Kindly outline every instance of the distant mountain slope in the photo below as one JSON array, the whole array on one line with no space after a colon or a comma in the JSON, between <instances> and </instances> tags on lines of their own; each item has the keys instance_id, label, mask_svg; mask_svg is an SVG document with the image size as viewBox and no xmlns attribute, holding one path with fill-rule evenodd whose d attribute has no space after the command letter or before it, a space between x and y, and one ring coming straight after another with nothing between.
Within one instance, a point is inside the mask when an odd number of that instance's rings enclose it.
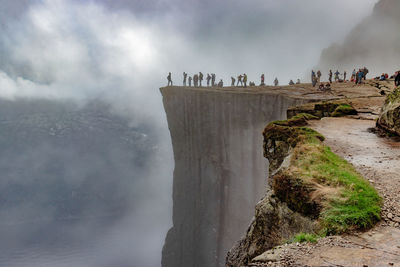
<instances>
[{"instance_id":1,"label":"distant mountain slope","mask_svg":"<svg viewBox=\"0 0 400 267\"><path fill-rule=\"evenodd\" d=\"M335 44L323 51L320 60L319 67L325 70L331 68L347 69L349 71L356 67L368 66L372 72L378 74L384 72L391 72L400 67L399 59L400 55L400 1L396 0L380 0L375 6L372 15L363 20L360 24L355 27L347 37L343 44Z\"/></svg>"}]
</instances>

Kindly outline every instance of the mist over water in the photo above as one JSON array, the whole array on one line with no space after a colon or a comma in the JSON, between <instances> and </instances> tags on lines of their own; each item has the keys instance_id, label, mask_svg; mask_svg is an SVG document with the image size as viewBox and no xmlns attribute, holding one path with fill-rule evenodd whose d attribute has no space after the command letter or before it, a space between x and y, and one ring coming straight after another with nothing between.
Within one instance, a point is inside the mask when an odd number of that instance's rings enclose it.
<instances>
[{"instance_id":1,"label":"mist over water","mask_svg":"<svg viewBox=\"0 0 400 267\"><path fill-rule=\"evenodd\" d=\"M214 72L228 84L231 75L247 72L250 80L258 83L260 74L265 73L268 84L277 76L283 85L291 79L308 77L308 70L318 62L321 51L332 43L343 41L354 25L371 13L376 0L337 1L303 0L206 1L162 0L137 1L119 0L112 1L98 0L45 0L23 1L0 0L0 116L1 130L0 143L3 156L0 162L0 213L1 217L0 266L125 266L152 267L160 265L161 250L167 230L171 226L173 161L169 133L158 87L166 85L166 75L171 70L175 84L181 84L181 72Z\"/></svg>"}]
</instances>

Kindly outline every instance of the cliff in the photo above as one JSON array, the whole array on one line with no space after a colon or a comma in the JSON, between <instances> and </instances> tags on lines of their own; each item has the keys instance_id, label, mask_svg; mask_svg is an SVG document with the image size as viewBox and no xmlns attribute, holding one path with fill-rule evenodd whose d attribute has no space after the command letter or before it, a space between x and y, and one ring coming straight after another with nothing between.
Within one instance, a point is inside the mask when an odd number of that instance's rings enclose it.
<instances>
[{"instance_id":1,"label":"cliff","mask_svg":"<svg viewBox=\"0 0 400 267\"><path fill-rule=\"evenodd\" d=\"M345 83L334 83L332 93L327 94L316 90L309 84L279 87L221 88L166 87L160 89L163 96L163 100L172 140L175 162L173 189L173 226L167 235L163 251L162 266L166 267L195 266L224 266L226 254L245 233L254 215L254 206L262 222L272 222L282 229L274 239L275 244L299 231L310 231L314 228L310 219L291 210L289 206L270 194L258 203L268 192L268 162L264 157L262 131L269 122L286 118L287 109L292 106L325 100L338 100L359 97L354 103L359 111L369 113L373 110L363 108L363 104L372 101L380 106L383 101L379 88L371 84L364 84L360 87L352 87ZM338 105L326 105L330 108L338 109ZM321 109L323 115L331 113ZM268 201L269 196L277 201ZM291 220L295 216L299 220Z\"/></svg>"},{"instance_id":2,"label":"cliff","mask_svg":"<svg viewBox=\"0 0 400 267\"><path fill-rule=\"evenodd\" d=\"M161 88L171 136L175 161L173 188L173 227L168 233L163 251L162 267L213 266L224 266L227 251L241 238L253 216L254 205L266 194L268 163L263 157L262 140L262 130L269 121L286 118L286 110L290 106L306 102L310 100L289 97L281 92L249 90L215 90L174 87Z\"/></svg>"}]
</instances>

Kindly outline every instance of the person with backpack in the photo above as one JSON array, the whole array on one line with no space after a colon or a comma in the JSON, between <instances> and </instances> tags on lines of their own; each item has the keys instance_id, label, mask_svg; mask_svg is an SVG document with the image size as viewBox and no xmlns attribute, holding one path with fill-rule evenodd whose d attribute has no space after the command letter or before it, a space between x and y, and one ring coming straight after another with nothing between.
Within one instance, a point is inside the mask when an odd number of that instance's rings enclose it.
<instances>
[{"instance_id":1,"label":"person with backpack","mask_svg":"<svg viewBox=\"0 0 400 267\"><path fill-rule=\"evenodd\" d=\"M241 74L238 76L237 83L236 87L237 86L238 88L239 84L242 86L243 86L243 81L242 80L243 76Z\"/></svg>"}]
</instances>

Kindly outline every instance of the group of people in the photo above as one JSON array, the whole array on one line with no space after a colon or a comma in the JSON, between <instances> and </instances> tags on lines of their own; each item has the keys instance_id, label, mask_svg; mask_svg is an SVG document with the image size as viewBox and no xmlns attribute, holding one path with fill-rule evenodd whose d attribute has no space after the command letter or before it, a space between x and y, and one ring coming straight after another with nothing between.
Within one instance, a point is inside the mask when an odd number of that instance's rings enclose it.
<instances>
[{"instance_id":1,"label":"group of people","mask_svg":"<svg viewBox=\"0 0 400 267\"><path fill-rule=\"evenodd\" d=\"M319 89L322 90L331 89L330 85L333 81L338 82L346 82L347 73L345 70L342 75L337 69L335 73L331 70L329 70L328 77L329 85L321 83L322 72L319 69L316 73L313 69L311 75L312 86L315 87L319 82ZM202 87L203 85L204 76L202 72L190 76L185 72L183 72L183 86L187 86ZM361 84L366 78L369 71L365 66L357 71L355 69L353 70L350 81L356 84ZM246 73L237 76L237 80L235 77L231 77L231 86L244 87L246 88L248 83L248 78ZM210 74L207 74L205 78L207 87L223 87L224 84L222 79L216 84L216 75L213 73ZM168 83L168 87L173 85L171 73L170 71L167 77ZM388 79L388 74L383 74L375 79L384 80ZM260 78L261 80L260 86L265 86L265 76L263 73ZM289 85L300 84L300 80L299 78L295 84L293 80L289 80ZM280 81L276 77L273 83L274 86L278 86ZM255 86L255 82L250 82L249 85L251 86ZM396 77L400 74L396 73ZM343 75L343 78L340 77Z\"/></svg>"},{"instance_id":2,"label":"group of people","mask_svg":"<svg viewBox=\"0 0 400 267\"><path fill-rule=\"evenodd\" d=\"M319 69L316 73L313 69L311 75L312 86L314 87L319 83L321 88L321 84L324 88L328 87L328 89L330 89L330 85L333 81L338 82L347 82L347 73L345 70L342 75L337 69L335 73L334 74L332 70L329 70L328 76L329 86L323 85L321 82L322 73ZM354 68L350 81L355 83L357 84L361 84L363 80L366 80L367 75L369 71L365 66L364 68L360 68L357 72ZM340 77L342 76L343 78Z\"/></svg>"},{"instance_id":3,"label":"group of people","mask_svg":"<svg viewBox=\"0 0 400 267\"><path fill-rule=\"evenodd\" d=\"M196 87L202 87L203 85L204 76L202 72L200 72L192 76L188 76L187 72L183 72L183 86ZM248 77L246 73L237 76L237 80L233 75L231 78L231 86L242 87L246 88L248 84ZM207 87L223 87L223 81L221 78L217 85L216 82L216 75L212 73L213 74L207 74L206 81ZM170 71L167 77L168 82L167 86L173 86L172 75ZM261 82L260 81L260 86L265 86L265 74L262 74L260 78ZM279 81L277 77L273 80L273 86L279 86ZM255 82L249 82L249 86L256 86ZM289 85L294 85L293 80L290 80ZM296 84L300 84L300 79L297 79Z\"/></svg>"},{"instance_id":4,"label":"group of people","mask_svg":"<svg viewBox=\"0 0 400 267\"><path fill-rule=\"evenodd\" d=\"M363 68L361 68L357 71L354 69L352 73L351 82L355 82L355 84L360 84L364 81L362 80L366 80L367 75L369 72L369 70L365 67Z\"/></svg>"}]
</instances>

